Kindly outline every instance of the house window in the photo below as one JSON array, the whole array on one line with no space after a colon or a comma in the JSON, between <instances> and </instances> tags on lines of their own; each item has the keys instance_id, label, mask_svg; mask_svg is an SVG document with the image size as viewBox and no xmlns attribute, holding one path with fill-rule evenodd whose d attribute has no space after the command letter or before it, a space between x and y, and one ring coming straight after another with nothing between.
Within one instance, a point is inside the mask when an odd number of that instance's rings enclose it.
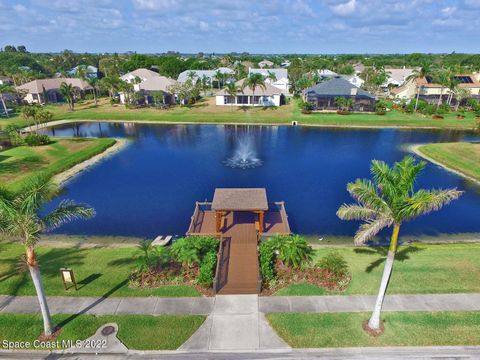
<instances>
[{"instance_id":1,"label":"house window","mask_svg":"<svg viewBox=\"0 0 480 360\"><path fill-rule=\"evenodd\" d=\"M242 96L237 96L237 104L248 104L248 96L240 95Z\"/></svg>"},{"instance_id":2,"label":"house window","mask_svg":"<svg viewBox=\"0 0 480 360\"><path fill-rule=\"evenodd\" d=\"M235 102L235 98L232 96L224 96L224 104L234 104Z\"/></svg>"}]
</instances>

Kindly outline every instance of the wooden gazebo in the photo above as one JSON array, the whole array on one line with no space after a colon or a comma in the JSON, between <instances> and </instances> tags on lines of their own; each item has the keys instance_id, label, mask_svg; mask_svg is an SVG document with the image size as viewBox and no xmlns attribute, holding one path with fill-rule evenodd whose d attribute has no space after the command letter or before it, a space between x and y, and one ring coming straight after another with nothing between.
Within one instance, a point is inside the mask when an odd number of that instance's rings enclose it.
<instances>
[{"instance_id":1,"label":"wooden gazebo","mask_svg":"<svg viewBox=\"0 0 480 360\"><path fill-rule=\"evenodd\" d=\"M265 188L217 188L215 191L211 207L214 212L215 210L216 226L216 232L220 232L223 226L225 215L229 212L252 212L258 215L258 227L257 231L261 234L264 230L264 216L266 211L268 211L268 202Z\"/></svg>"}]
</instances>

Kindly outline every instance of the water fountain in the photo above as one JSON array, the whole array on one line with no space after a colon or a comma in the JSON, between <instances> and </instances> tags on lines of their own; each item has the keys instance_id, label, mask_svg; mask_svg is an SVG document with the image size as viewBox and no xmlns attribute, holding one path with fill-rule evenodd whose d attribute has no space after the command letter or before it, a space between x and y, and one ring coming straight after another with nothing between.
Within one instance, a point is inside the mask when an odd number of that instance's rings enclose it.
<instances>
[{"instance_id":1,"label":"water fountain","mask_svg":"<svg viewBox=\"0 0 480 360\"><path fill-rule=\"evenodd\" d=\"M256 153L254 144L251 137L243 137L238 140L236 148L232 157L229 158L224 162L226 166L233 168L239 168L243 169L254 168L262 165L262 160L258 158Z\"/></svg>"}]
</instances>

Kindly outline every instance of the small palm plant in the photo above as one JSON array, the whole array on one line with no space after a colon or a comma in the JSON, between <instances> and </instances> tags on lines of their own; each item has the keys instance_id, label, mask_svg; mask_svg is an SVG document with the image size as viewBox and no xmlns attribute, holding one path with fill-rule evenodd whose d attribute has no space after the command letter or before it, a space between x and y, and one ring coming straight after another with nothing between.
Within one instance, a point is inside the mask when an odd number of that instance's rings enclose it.
<instances>
[{"instance_id":1,"label":"small palm plant","mask_svg":"<svg viewBox=\"0 0 480 360\"><path fill-rule=\"evenodd\" d=\"M278 256L284 265L295 268L301 268L311 262L312 258L313 251L311 247L306 240L302 237L298 235L292 235L288 236L279 236L274 239L277 243L276 247L277 247L279 254Z\"/></svg>"},{"instance_id":2,"label":"small palm plant","mask_svg":"<svg viewBox=\"0 0 480 360\"><path fill-rule=\"evenodd\" d=\"M384 228L393 227L388 254L374 311L368 323L368 327L375 331L380 331L380 318L382 306L391 274L397 248L399 231L402 224L417 217L440 209L461 196L462 192L455 189L439 190L414 190L415 179L425 166L424 162L417 163L413 157L407 155L405 158L391 167L383 161L373 160L371 166L373 181L364 179L358 179L353 183L347 184L347 190L358 203L349 205L345 204L340 207L337 212L338 217L343 220L361 220L365 221L359 228L355 235L354 240L356 245L364 244L375 236Z\"/></svg>"},{"instance_id":3,"label":"small palm plant","mask_svg":"<svg viewBox=\"0 0 480 360\"><path fill-rule=\"evenodd\" d=\"M63 224L76 219L87 219L92 217L96 214L93 208L67 200L62 201L59 206L46 215L42 215L45 203L58 193L57 188L48 180L44 177L35 177L28 181L23 189L18 193L13 195L4 190L0 191L0 232L21 241L25 247L26 257L26 263L33 281L39 302L44 324L44 332L46 336L52 334L52 323L40 274L39 264L35 252L35 248L39 241L41 234L59 227Z\"/></svg>"}]
</instances>

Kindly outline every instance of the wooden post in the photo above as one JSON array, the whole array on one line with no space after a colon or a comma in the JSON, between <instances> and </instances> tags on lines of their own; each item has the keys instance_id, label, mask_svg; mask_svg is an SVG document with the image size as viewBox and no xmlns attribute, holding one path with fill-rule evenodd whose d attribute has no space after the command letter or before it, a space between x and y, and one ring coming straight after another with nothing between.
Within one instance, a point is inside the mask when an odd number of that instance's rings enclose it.
<instances>
[{"instance_id":1,"label":"wooden post","mask_svg":"<svg viewBox=\"0 0 480 360\"><path fill-rule=\"evenodd\" d=\"M264 229L264 211L260 211L259 214L259 221L260 229L260 233L263 233Z\"/></svg>"},{"instance_id":2,"label":"wooden post","mask_svg":"<svg viewBox=\"0 0 480 360\"><path fill-rule=\"evenodd\" d=\"M220 231L221 224L222 218L222 212L216 211L215 215L216 217L216 232L219 233Z\"/></svg>"}]
</instances>

